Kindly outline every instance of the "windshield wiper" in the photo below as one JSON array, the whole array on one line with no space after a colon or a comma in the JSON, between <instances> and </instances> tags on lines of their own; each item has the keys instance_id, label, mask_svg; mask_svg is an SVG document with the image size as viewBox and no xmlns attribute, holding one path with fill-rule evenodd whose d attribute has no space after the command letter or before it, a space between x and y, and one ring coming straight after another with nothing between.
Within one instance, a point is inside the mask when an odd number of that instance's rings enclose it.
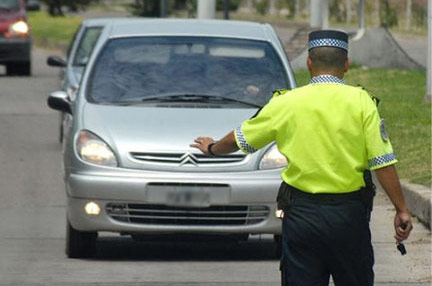
<instances>
[{"instance_id":1,"label":"windshield wiper","mask_svg":"<svg viewBox=\"0 0 432 286\"><path fill-rule=\"evenodd\" d=\"M186 101L197 102L220 101L228 101L235 102L256 107L262 107L255 103L244 101L237 99L225 96L214 94L204 94L184 93L181 94L164 94L152 96L148 96L142 99L141 98L141 102L156 100L161 101Z\"/></svg>"}]
</instances>

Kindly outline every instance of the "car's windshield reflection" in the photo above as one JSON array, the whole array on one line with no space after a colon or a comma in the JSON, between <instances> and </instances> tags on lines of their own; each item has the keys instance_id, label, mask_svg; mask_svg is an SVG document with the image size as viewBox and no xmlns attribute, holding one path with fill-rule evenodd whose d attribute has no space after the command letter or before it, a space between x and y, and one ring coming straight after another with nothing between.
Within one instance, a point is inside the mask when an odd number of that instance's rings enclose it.
<instances>
[{"instance_id":1,"label":"car's windshield reflection","mask_svg":"<svg viewBox=\"0 0 432 286\"><path fill-rule=\"evenodd\" d=\"M188 100L192 100L192 95L213 95L205 99L212 101L218 98L260 106L266 103L275 89L288 86L284 69L277 55L270 44L262 41L204 37L146 37L144 38L124 38L110 40L101 54L98 58L92 74L87 95L89 101L97 103L108 103L134 101L141 102L147 98L153 99L158 96L171 95L178 96L170 99L184 101L186 96L190 95Z\"/></svg>"}]
</instances>

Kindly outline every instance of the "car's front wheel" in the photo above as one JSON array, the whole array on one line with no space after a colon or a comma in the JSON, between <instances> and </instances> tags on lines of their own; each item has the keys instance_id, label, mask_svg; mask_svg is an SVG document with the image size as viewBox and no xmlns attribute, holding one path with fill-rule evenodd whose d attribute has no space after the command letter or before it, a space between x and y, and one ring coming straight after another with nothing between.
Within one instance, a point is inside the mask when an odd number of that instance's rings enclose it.
<instances>
[{"instance_id":1,"label":"car's front wheel","mask_svg":"<svg viewBox=\"0 0 432 286\"><path fill-rule=\"evenodd\" d=\"M67 221L66 238L66 255L70 258L86 258L94 256L96 253L96 246L97 232L82 232L77 230L73 228L68 219Z\"/></svg>"}]
</instances>

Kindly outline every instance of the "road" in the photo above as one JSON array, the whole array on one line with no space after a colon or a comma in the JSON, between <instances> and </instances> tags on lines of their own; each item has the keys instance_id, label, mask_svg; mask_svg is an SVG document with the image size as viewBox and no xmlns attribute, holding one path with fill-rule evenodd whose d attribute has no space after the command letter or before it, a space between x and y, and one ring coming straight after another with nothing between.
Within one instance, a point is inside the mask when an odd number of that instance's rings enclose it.
<instances>
[{"instance_id":1,"label":"road","mask_svg":"<svg viewBox=\"0 0 432 286\"><path fill-rule=\"evenodd\" d=\"M61 174L61 147L57 140L58 114L45 106L48 93L58 88L57 70L45 66L46 52L37 49L34 53L33 78L0 76L0 251L0 285L99 285L148 285L163 286L167 285L240 286L253 285L274 286L279 285L278 261L273 258L273 245L270 237L254 237L248 242L240 243L193 241L182 241L135 242L128 238L109 234L98 241L98 254L94 259L80 260L66 259L64 252L65 213L65 197ZM376 256L376 285L406 285L410 286L431 285L431 259L430 232L419 223L415 222L415 230L411 238L406 244L408 255L402 257L396 250L392 236L392 225L393 208L381 192L377 197L372 223L373 239Z\"/></svg>"}]
</instances>

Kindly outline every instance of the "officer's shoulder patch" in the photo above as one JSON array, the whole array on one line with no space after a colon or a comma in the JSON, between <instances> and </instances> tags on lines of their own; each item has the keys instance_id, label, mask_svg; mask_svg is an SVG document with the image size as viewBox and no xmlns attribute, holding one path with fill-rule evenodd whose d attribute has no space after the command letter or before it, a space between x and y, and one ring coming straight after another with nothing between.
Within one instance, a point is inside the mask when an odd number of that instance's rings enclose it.
<instances>
[{"instance_id":1,"label":"officer's shoulder patch","mask_svg":"<svg viewBox=\"0 0 432 286\"><path fill-rule=\"evenodd\" d=\"M385 142L387 142L389 139L385 126L385 120L383 119L381 119L380 124L380 131L382 139Z\"/></svg>"},{"instance_id":2,"label":"officer's shoulder patch","mask_svg":"<svg viewBox=\"0 0 432 286\"><path fill-rule=\"evenodd\" d=\"M365 91L366 93L371 99L375 104L377 106L379 105L380 99L374 96L370 91L370 90L367 89L363 86L359 84L358 83L357 87Z\"/></svg>"},{"instance_id":3,"label":"officer's shoulder patch","mask_svg":"<svg viewBox=\"0 0 432 286\"><path fill-rule=\"evenodd\" d=\"M277 97L287 92L288 91L290 90L288 89L277 89L272 92L273 93L273 97Z\"/></svg>"}]
</instances>

